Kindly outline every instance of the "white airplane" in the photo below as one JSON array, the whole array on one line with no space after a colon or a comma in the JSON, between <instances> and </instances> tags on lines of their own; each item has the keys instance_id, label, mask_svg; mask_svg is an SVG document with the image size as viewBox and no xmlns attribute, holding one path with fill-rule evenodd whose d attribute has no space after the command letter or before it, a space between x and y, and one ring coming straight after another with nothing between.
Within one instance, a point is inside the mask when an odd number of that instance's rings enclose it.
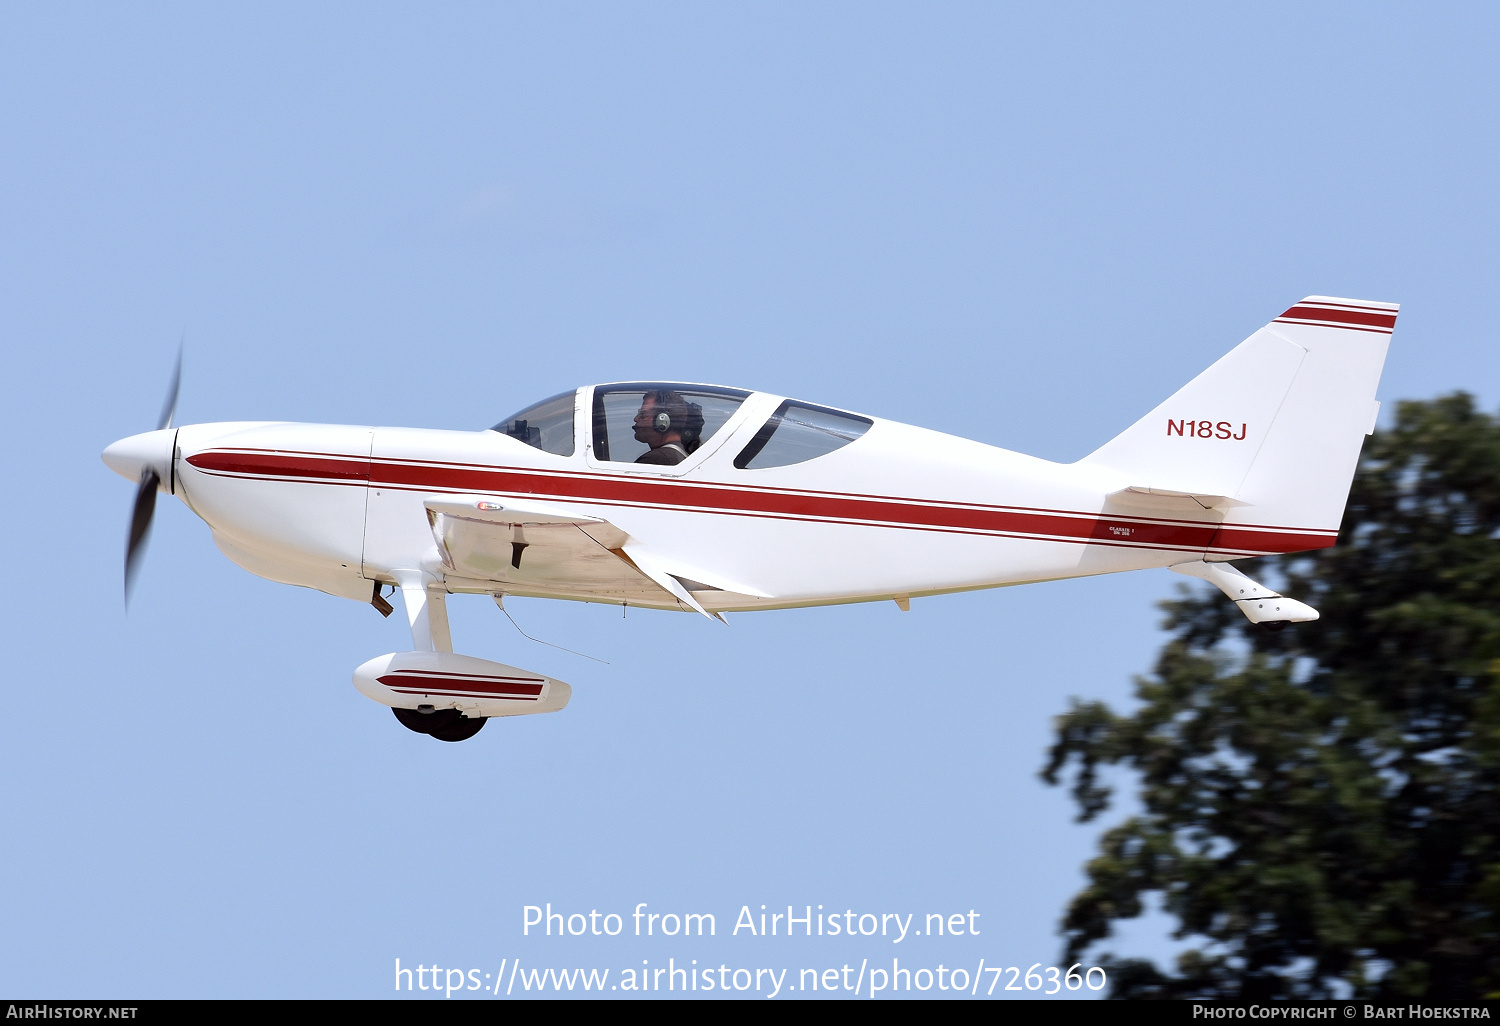
<instances>
[{"instance_id":1,"label":"white airplane","mask_svg":"<svg viewBox=\"0 0 1500 1026\"><path fill-rule=\"evenodd\" d=\"M173 428L178 374L157 430L118 440L102 453L107 466L139 485L126 556L127 594L160 491L180 498L211 527L215 543L232 561L262 577L372 604L389 616L385 587L400 589L413 650L379 656L356 669L354 685L412 729L449 742L471 737L492 717L561 710L572 695L569 685L541 674L453 653L445 604L448 594L546 597L686 611L722 620L724 613L892 599L903 609L916 597L1160 566L1216 585L1254 622L1273 629L1318 618L1315 609L1250 580L1226 560L1333 546L1364 437L1377 421L1376 391L1398 305L1313 296L1303 300L1259 330L1119 436L1072 465L1055 463L934 431L760 392L686 383L635 382L588 386L538 402L489 430L471 432L267 422L210 423Z\"/></svg>"}]
</instances>

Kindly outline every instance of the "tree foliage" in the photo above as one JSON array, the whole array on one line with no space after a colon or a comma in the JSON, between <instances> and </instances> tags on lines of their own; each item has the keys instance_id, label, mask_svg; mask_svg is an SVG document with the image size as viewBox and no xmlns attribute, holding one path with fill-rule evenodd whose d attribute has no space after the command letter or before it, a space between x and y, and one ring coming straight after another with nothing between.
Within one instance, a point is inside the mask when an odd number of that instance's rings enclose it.
<instances>
[{"instance_id":1,"label":"tree foliage","mask_svg":"<svg viewBox=\"0 0 1500 1026\"><path fill-rule=\"evenodd\" d=\"M1251 626L1220 593L1186 593L1164 604L1171 635L1150 677L1137 680L1138 709L1129 715L1077 699L1062 718L1043 778L1053 784L1069 774L1082 821L1100 815L1110 799L1106 767L1125 767L1139 778L1141 812L1106 833L1063 922L1070 963L1110 935L1112 921L1139 916L1146 894L1155 893L1194 946L1169 973L1148 962L1106 957L1115 996L1249 999L1344 996L1470 1000L1500 993L1500 423L1459 392L1428 402L1401 402L1394 427L1367 440L1336 548L1276 559L1286 592L1319 608L1321 619L1273 634ZM1268 560L1257 560L1251 575L1266 575Z\"/></svg>"}]
</instances>

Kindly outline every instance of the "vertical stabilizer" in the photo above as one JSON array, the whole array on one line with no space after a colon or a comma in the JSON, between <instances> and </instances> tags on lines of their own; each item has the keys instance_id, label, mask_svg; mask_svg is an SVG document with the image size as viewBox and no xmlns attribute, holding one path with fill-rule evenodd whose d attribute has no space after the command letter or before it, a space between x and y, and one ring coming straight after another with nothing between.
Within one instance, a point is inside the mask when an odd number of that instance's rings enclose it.
<instances>
[{"instance_id":1,"label":"vertical stabilizer","mask_svg":"<svg viewBox=\"0 0 1500 1026\"><path fill-rule=\"evenodd\" d=\"M1131 427L1082 461L1121 471L1138 487L1227 496L1237 501L1228 521L1315 532L1337 532L1364 436L1373 430L1378 407L1374 397L1398 311L1398 305L1315 296L1306 298L1262 328Z\"/></svg>"}]
</instances>

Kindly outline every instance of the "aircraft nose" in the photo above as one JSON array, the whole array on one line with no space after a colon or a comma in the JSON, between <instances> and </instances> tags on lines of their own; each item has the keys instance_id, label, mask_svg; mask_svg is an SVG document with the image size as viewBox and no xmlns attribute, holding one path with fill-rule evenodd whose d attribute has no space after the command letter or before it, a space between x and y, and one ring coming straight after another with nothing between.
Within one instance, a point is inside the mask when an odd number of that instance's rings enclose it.
<instances>
[{"instance_id":1,"label":"aircraft nose","mask_svg":"<svg viewBox=\"0 0 1500 1026\"><path fill-rule=\"evenodd\" d=\"M168 428L138 434L116 441L107 447L102 454L102 459L109 468L132 482L139 480L143 470L148 467L155 470L159 478L166 481L173 452L175 429Z\"/></svg>"}]
</instances>

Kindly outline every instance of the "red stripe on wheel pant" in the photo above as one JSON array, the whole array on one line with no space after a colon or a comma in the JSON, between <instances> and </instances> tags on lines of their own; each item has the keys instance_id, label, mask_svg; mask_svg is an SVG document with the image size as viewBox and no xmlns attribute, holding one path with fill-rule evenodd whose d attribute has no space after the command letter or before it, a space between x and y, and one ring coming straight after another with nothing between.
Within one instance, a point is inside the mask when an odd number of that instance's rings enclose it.
<instances>
[{"instance_id":1,"label":"red stripe on wheel pant","mask_svg":"<svg viewBox=\"0 0 1500 1026\"><path fill-rule=\"evenodd\" d=\"M468 679L461 682L446 677L400 672L376 678L379 682L388 687L406 690L421 688L425 690L449 690L462 686L462 690L504 695L539 695L545 685L512 682L495 679L488 680Z\"/></svg>"}]
</instances>

